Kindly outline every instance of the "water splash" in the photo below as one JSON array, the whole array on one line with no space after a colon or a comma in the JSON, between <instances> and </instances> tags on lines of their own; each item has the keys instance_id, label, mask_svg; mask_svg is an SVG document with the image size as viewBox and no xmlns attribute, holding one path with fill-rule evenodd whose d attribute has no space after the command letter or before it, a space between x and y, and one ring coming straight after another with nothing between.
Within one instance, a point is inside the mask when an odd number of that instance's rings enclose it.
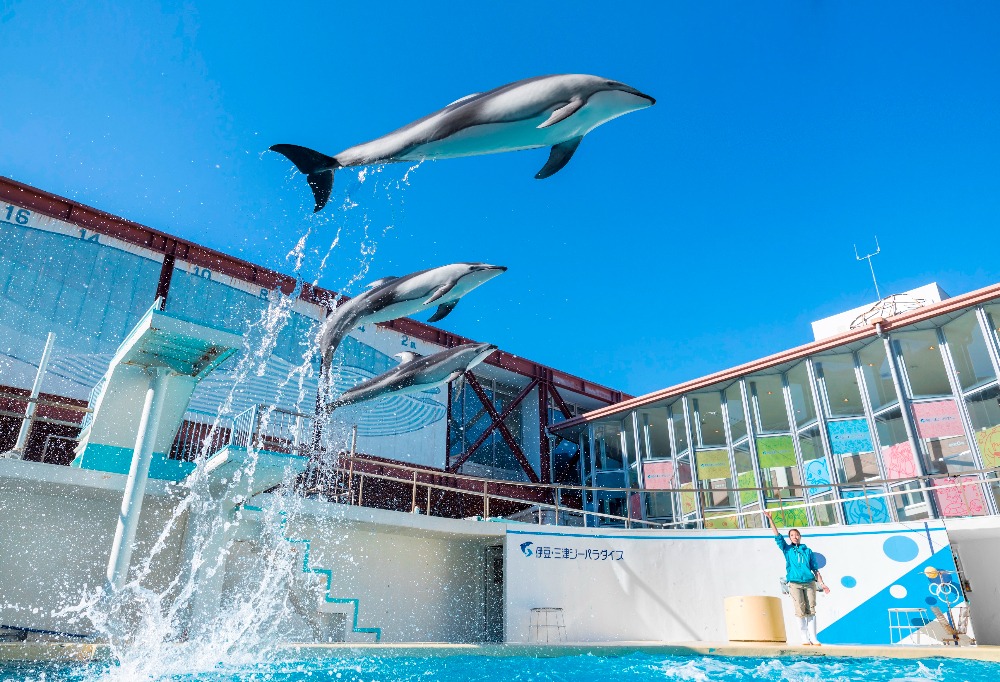
<instances>
[{"instance_id":1,"label":"water splash","mask_svg":"<svg viewBox=\"0 0 1000 682\"><path fill-rule=\"evenodd\" d=\"M229 386L195 461L196 470L186 479L169 517L146 553L134 555L127 585L112 595L97 587L64 591L65 606L56 614L81 628L89 625L111 646L117 665L102 671L97 679L108 682L170 678L265 662L275 646L290 639L317 636L315 604L320 597L320 585L301 572L301 558L283 535L280 520L300 517L304 500L294 492L295 476L287 469L279 492L269 495L259 519L249 519L228 501L256 475L261 453L249 447L247 465L220 489L206 467L214 437L234 415L242 397L242 386L253 377L265 377L282 332L287 327L298 304L302 283L320 250L310 251L309 242L334 227L333 237L308 278L315 284L324 277L327 267L342 256L349 267L339 278L338 291L348 292L368 276L378 250L378 242L390 232L402 210L401 193L418 164L408 168L400 179L384 173L382 167L364 170L348 186L336 214L312 220L286 255L300 284L290 295L272 291L258 317L248 321L242 352L226 376ZM308 380L315 378L321 325L318 321L308 330L300 360L274 386L270 403L260 416L264 426L290 389L296 406L309 403ZM150 588L171 551L178 551L177 537L184 536L178 570L162 588ZM387 219L370 207L386 197L391 209ZM219 606L205 595L222 594L224 602ZM354 258L343 252L353 243L357 250ZM343 439L344 433L331 433L326 440Z\"/></svg>"}]
</instances>

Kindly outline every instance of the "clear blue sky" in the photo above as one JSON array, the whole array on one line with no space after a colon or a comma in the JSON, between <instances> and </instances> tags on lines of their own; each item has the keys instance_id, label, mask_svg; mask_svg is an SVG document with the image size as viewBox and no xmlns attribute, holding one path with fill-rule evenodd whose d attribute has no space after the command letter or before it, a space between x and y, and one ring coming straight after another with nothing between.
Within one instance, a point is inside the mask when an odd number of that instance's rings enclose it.
<instances>
[{"instance_id":1,"label":"clear blue sky","mask_svg":"<svg viewBox=\"0 0 1000 682\"><path fill-rule=\"evenodd\" d=\"M507 265L511 270L465 299L442 327L628 392L644 393L809 341L809 321L874 299L868 268L854 260L853 243L868 249L876 233L884 251L875 262L883 291L894 292L935 280L953 294L1000 281L1000 3L845 2L493 3L369 2L0 2L1 174L286 272L295 267L285 256L309 230L301 274L333 289L344 288L365 258L371 262L369 279L455 261L478 260ZM423 164L401 185L405 167L390 167L365 179L340 172L330 208L314 218L306 183L268 145L289 141L335 154L469 94L528 76L562 72L592 73L623 81L657 97L657 106L611 122L590 134L566 169L544 182L532 179L548 154L542 150ZM340 240L322 274L319 263L340 229Z\"/></svg>"}]
</instances>

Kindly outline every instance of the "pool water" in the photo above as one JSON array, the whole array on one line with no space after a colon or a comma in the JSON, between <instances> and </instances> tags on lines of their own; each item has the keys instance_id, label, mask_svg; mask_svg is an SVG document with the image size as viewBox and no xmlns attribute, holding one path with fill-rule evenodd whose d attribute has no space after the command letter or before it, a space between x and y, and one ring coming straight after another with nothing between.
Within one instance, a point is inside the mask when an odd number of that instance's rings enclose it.
<instances>
[{"instance_id":1,"label":"pool water","mask_svg":"<svg viewBox=\"0 0 1000 682\"><path fill-rule=\"evenodd\" d=\"M902 660L898 659L793 657L779 658L632 655L620 657L586 655L548 658L464 656L426 657L346 657L274 662L236 668L220 667L214 669L152 678L179 682L193 680L216 682L318 682L322 680L341 682L473 681L490 682L527 682L583 680L626 682L678 680L697 682L740 682L753 680L830 682L862 680L866 682L933 680L952 682L994 682L1000 678L1000 663L949 659ZM121 679L108 664L0 664L0 680L24 682L85 682Z\"/></svg>"}]
</instances>

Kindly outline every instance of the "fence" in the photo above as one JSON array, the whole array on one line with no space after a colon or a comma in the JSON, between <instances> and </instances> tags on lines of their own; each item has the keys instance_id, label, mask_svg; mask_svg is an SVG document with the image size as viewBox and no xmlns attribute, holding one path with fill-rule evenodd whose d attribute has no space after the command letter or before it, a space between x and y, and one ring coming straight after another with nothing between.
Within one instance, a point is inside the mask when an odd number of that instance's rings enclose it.
<instances>
[{"instance_id":1,"label":"fence","mask_svg":"<svg viewBox=\"0 0 1000 682\"><path fill-rule=\"evenodd\" d=\"M396 464L381 463L351 454L343 456L329 474L339 502L359 506L379 506L365 496L366 481L390 482L410 489L410 511L433 514L432 491L479 499L480 517L490 518L491 503L504 502L522 507L506 518L556 525L599 525L661 529L703 527L714 528L737 527L735 520L742 518L751 520L744 527L764 526L762 510L720 510L701 517L688 516L681 520L645 519L633 511L644 508L648 495L695 495L725 491L731 496L749 493L768 499L767 510L774 515L779 526L805 525L794 512L811 507L851 504L856 513L846 521L850 525L881 522L880 509L902 496L940 499L944 494L966 500L965 506L952 506L942 516L951 517L984 515L986 507L977 502L986 494L1000 495L1000 468L966 472L962 475L940 475L844 484L829 483L823 486L843 489L852 495L841 500L801 501L787 499L814 489L816 485L714 488L710 491L687 488L656 489L602 488L587 486L499 481ZM567 493L598 494L621 493L629 500L629 514L622 515L569 507L560 502ZM925 504L922 515L900 520L908 521L935 517L933 512L935 505ZM829 514L829 522L814 525L835 525L837 516ZM520 491L534 491L534 495L516 495ZM451 484L434 481L430 478L451 480ZM531 497L543 497L550 501L533 501ZM979 479L978 474L986 474L991 478ZM885 489L891 483L896 489Z\"/></svg>"}]
</instances>

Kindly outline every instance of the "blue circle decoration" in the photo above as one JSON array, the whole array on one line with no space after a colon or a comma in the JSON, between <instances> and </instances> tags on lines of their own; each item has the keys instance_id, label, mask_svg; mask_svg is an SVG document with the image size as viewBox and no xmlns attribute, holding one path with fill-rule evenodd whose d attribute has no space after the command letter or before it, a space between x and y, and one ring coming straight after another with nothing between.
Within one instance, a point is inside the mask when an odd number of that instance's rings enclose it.
<instances>
[{"instance_id":1,"label":"blue circle decoration","mask_svg":"<svg viewBox=\"0 0 1000 682\"><path fill-rule=\"evenodd\" d=\"M933 606L933 605L937 604L938 600L935 597L931 596L927 596L924 601L929 605Z\"/></svg>"},{"instance_id":2,"label":"blue circle decoration","mask_svg":"<svg viewBox=\"0 0 1000 682\"><path fill-rule=\"evenodd\" d=\"M844 576L841 580L842 586L846 588L853 588L857 585L857 581L854 577L850 576Z\"/></svg>"},{"instance_id":3,"label":"blue circle decoration","mask_svg":"<svg viewBox=\"0 0 1000 682\"><path fill-rule=\"evenodd\" d=\"M909 537L898 535L887 538L883 544L883 551L886 556L894 561L903 563L911 561L917 557L919 552L917 543Z\"/></svg>"},{"instance_id":4,"label":"blue circle decoration","mask_svg":"<svg viewBox=\"0 0 1000 682\"><path fill-rule=\"evenodd\" d=\"M813 555L817 569L820 570L824 568L827 564L827 558L822 554L817 552L813 552Z\"/></svg>"}]
</instances>

